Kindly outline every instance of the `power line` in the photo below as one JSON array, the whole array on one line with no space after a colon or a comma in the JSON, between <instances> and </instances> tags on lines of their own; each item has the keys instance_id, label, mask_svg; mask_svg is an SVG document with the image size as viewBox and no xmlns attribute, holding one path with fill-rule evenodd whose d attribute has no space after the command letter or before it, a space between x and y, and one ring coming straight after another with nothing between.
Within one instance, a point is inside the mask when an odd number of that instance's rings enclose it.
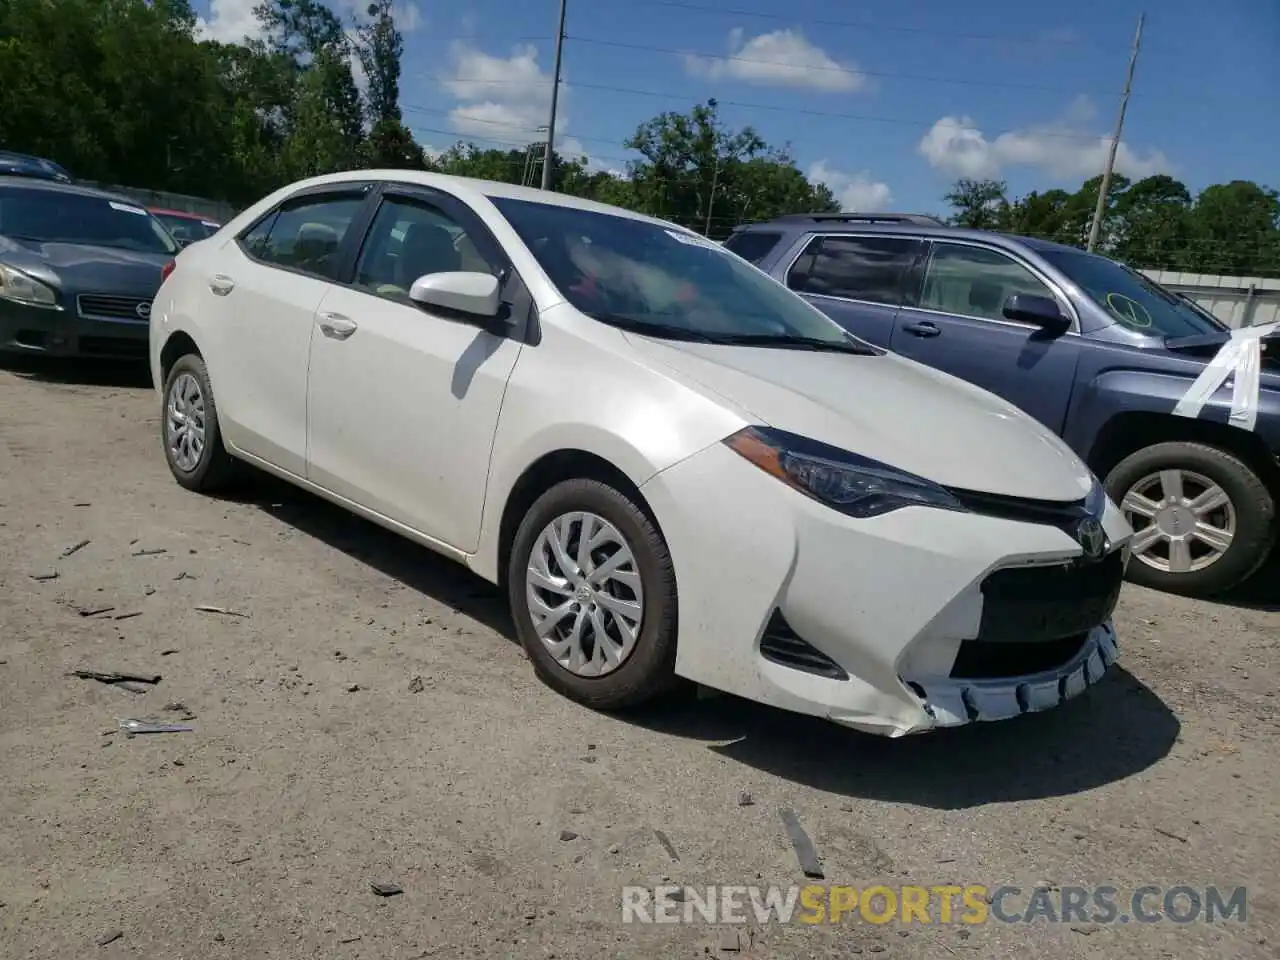
<instances>
[{"instance_id":1,"label":"power line","mask_svg":"<svg viewBox=\"0 0 1280 960\"><path fill-rule=\"evenodd\" d=\"M924 35L931 35L962 39L1011 43L1073 45L1083 42L1081 38L1048 34L1033 37L962 32L947 29L903 26L871 21L858 21L812 18L799 18L784 14L776 14L684 2L680 0L626 0L630 4L642 4L694 11L734 17L747 17L774 21L826 27L840 27Z\"/></svg>"},{"instance_id":2,"label":"power line","mask_svg":"<svg viewBox=\"0 0 1280 960\"><path fill-rule=\"evenodd\" d=\"M716 53L693 51L649 45L612 41L600 38L566 35L565 39L574 42L610 47L721 61L789 68L797 71L839 74L855 77L876 77L902 79L933 83L1044 91L1059 93L1078 94L1085 92L1108 96L1117 95L1117 90L1100 90L1084 91L1076 87L1071 88L1054 86L919 75L886 71L876 71L853 67L810 65L801 66L785 61L763 59Z\"/></svg>"}]
</instances>

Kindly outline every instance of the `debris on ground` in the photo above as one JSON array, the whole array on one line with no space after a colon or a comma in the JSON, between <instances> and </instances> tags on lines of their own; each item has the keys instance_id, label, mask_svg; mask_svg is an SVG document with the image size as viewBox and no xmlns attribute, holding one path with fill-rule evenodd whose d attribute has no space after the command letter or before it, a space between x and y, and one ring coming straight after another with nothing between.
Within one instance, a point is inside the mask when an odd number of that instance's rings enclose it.
<instances>
[{"instance_id":1,"label":"debris on ground","mask_svg":"<svg viewBox=\"0 0 1280 960\"><path fill-rule=\"evenodd\" d=\"M132 556L137 557L153 556L167 553L167 548L145 548L133 552Z\"/></svg>"},{"instance_id":2,"label":"debris on ground","mask_svg":"<svg viewBox=\"0 0 1280 960\"><path fill-rule=\"evenodd\" d=\"M559 835L559 839L564 842L572 841L578 838L579 834L573 831L567 830L562 830Z\"/></svg>"},{"instance_id":3,"label":"debris on ground","mask_svg":"<svg viewBox=\"0 0 1280 960\"><path fill-rule=\"evenodd\" d=\"M824 879L824 874L813 843L805 831L795 811L790 809L781 809L780 815L797 856L802 871L806 877L813 879Z\"/></svg>"},{"instance_id":4,"label":"debris on ground","mask_svg":"<svg viewBox=\"0 0 1280 960\"><path fill-rule=\"evenodd\" d=\"M736 953L741 951L742 947L741 940L738 931L730 929L720 931L717 948L719 951Z\"/></svg>"},{"instance_id":5,"label":"debris on ground","mask_svg":"<svg viewBox=\"0 0 1280 960\"><path fill-rule=\"evenodd\" d=\"M97 946L105 946L123 937L123 931L119 930L112 930L97 938Z\"/></svg>"},{"instance_id":6,"label":"debris on ground","mask_svg":"<svg viewBox=\"0 0 1280 960\"><path fill-rule=\"evenodd\" d=\"M654 833L659 842L664 848L670 857L672 861L679 862L680 858L674 846L665 833L661 830L655 828Z\"/></svg>"},{"instance_id":7,"label":"debris on ground","mask_svg":"<svg viewBox=\"0 0 1280 960\"><path fill-rule=\"evenodd\" d=\"M346 691L351 693L358 692L362 689L357 683L353 683L346 686Z\"/></svg>"},{"instance_id":8,"label":"debris on ground","mask_svg":"<svg viewBox=\"0 0 1280 960\"><path fill-rule=\"evenodd\" d=\"M161 675L155 674L141 674L111 671L106 672L87 670L73 670L68 675L87 680L93 680L110 685L122 686L126 689L137 690L139 685L153 686L161 681Z\"/></svg>"},{"instance_id":9,"label":"debris on ground","mask_svg":"<svg viewBox=\"0 0 1280 960\"><path fill-rule=\"evenodd\" d=\"M30 574L30 579L40 582L45 582L57 579L59 575L58 571L53 570Z\"/></svg>"},{"instance_id":10,"label":"debris on ground","mask_svg":"<svg viewBox=\"0 0 1280 960\"><path fill-rule=\"evenodd\" d=\"M370 886L373 892L380 897L389 897L398 895L403 893L402 889L399 885L392 883L387 883L371 882Z\"/></svg>"},{"instance_id":11,"label":"debris on ground","mask_svg":"<svg viewBox=\"0 0 1280 960\"><path fill-rule=\"evenodd\" d=\"M91 539L84 539L62 551L62 557L69 557L91 543Z\"/></svg>"},{"instance_id":12,"label":"debris on ground","mask_svg":"<svg viewBox=\"0 0 1280 960\"><path fill-rule=\"evenodd\" d=\"M409 681L408 688L409 692L416 694L423 692L425 687L423 679L421 676L416 675Z\"/></svg>"},{"instance_id":13,"label":"debris on ground","mask_svg":"<svg viewBox=\"0 0 1280 960\"><path fill-rule=\"evenodd\" d=\"M1153 828L1155 832L1161 835L1185 844L1189 840L1185 837L1157 826Z\"/></svg>"},{"instance_id":14,"label":"debris on ground","mask_svg":"<svg viewBox=\"0 0 1280 960\"><path fill-rule=\"evenodd\" d=\"M132 611L116 615L112 618L117 621L125 620L135 618L142 615L142 611Z\"/></svg>"},{"instance_id":15,"label":"debris on ground","mask_svg":"<svg viewBox=\"0 0 1280 960\"><path fill-rule=\"evenodd\" d=\"M739 806L745 807L754 805L754 801L750 793L745 791L740 794L738 801Z\"/></svg>"},{"instance_id":16,"label":"debris on ground","mask_svg":"<svg viewBox=\"0 0 1280 960\"><path fill-rule=\"evenodd\" d=\"M249 614L223 607L211 605L197 605L194 609L197 611L207 613L233 617L248 618Z\"/></svg>"},{"instance_id":17,"label":"debris on ground","mask_svg":"<svg viewBox=\"0 0 1280 960\"><path fill-rule=\"evenodd\" d=\"M188 732L192 732L193 728L185 725L171 724L151 720L123 719L118 721L119 728L130 737L139 734L150 734Z\"/></svg>"},{"instance_id":18,"label":"debris on ground","mask_svg":"<svg viewBox=\"0 0 1280 960\"><path fill-rule=\"evenodd\" d=\"M77 611L81 617L87 618L114 611L115 607L111 605L104 605L102 606L86 606L77 608Z\"/></svg>"}]
</instances>

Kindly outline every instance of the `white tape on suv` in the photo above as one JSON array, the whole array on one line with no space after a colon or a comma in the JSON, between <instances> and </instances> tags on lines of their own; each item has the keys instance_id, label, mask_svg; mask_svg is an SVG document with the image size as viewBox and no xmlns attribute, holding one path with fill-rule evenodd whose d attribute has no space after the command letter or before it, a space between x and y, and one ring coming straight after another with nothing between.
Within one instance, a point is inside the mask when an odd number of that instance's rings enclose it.
<instances>
[{"instance_id":1,"label":"white tape on suv","mask_svg":"<svg viewBox=\"0 0 1280 960\"><path fill-rule=\"evenodd\" d=\"M1251 431L1255 428L1259 395L1262 354L1262 338L1280 329L1280 322L1239 328L1232 331L1230 337L1204 369L1174 408L1174 415L1192 418L1198 418L1206 402L1233 376L1230 424Z\"/></svg>"}]
</instances>

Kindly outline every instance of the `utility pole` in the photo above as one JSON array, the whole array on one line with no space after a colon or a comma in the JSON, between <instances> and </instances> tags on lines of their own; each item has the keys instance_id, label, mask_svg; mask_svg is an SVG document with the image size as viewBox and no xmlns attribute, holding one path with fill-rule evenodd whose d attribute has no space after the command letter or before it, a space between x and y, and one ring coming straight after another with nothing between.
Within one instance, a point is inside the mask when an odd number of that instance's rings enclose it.
<instances>
[{"instance_id":1,"label":"utility pole","mask_svg":"<svg viewBox=\"0 0 1280 960\"><path fill-rule=\"evenodd\" d=\"M1118 146L1121 136L1127 105L1130 95L1137 57L1139 53L1145 13L1141 13L1139 17L1129 60L1125 84L1121 100L1114 134L1109 149L1108 159L1103 173L1087 246L1088 252L1093 252L1097 244L1107 202Z\"/></svg>"},{"instance_id":2,"label":"utility pole","mask_svg":"<svg viewBox=\"0 0 1280 960\"><path fill-rule=\"evenodd\" d=\"M546 190L551 189L551 179L554 162L554 149L558 95L561 73L563 43L565 36L565 28L567 0L560 1L553 74L553 85L551 97L546 150L544 158L541 181L541 189Z\"/></svg>"},{"instance_id":3,"label":"utility pole","mask_svg":"<svg viewBox=\"0 0 1280 960\"><path fill-rule=\"evenodd\" d=\"M715 164L713 170L713 177L708 201L704 234L708 238L710 232L714 207L714 199L718 182L719 162L719 134L718 125L714 125L713 148L715 152ZM707 104L714 110L718 108L718 102L714 99L710 99Z\"/></svg>"}]
</instances>

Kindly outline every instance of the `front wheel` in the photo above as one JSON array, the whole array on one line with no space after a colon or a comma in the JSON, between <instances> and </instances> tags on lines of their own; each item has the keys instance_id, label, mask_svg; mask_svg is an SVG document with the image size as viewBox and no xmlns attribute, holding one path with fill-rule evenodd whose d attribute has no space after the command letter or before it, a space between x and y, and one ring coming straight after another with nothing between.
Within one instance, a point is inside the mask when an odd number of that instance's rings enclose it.
<instances>
[{"instance_id":1,"label":"front wheel","mask_svg":"<svg viewBox=\"0 0 1280 960\"><path fill-rule=\"evenodd\" d=\"M677 601L674 569L666 543L650 517L626 494L596 480L576 479L559 483L540 497L527 512L514 538L507 576L509 599L519 638L541 680L562 694L593 709L614 710L637 705L669 690L675 683Z\"/></svg>"},{"instance_id":2,"label":"front wheel","mask_svg":"<svg viewBox=\"0 0 1280 960\"><path fill-rule=\"evenodd\" d=\"M1196 443L1171 442L1153 445L1133 453L1113 469L1105 481L1109 493L1135 531L1127 579L1144 586L1191 596L1210 596L1232 589L1247 579L1265 562L1276 539L1276 507L1274 497L1256 473L1239 458L1218 448Z\"/></svg>"}]
</instances>

